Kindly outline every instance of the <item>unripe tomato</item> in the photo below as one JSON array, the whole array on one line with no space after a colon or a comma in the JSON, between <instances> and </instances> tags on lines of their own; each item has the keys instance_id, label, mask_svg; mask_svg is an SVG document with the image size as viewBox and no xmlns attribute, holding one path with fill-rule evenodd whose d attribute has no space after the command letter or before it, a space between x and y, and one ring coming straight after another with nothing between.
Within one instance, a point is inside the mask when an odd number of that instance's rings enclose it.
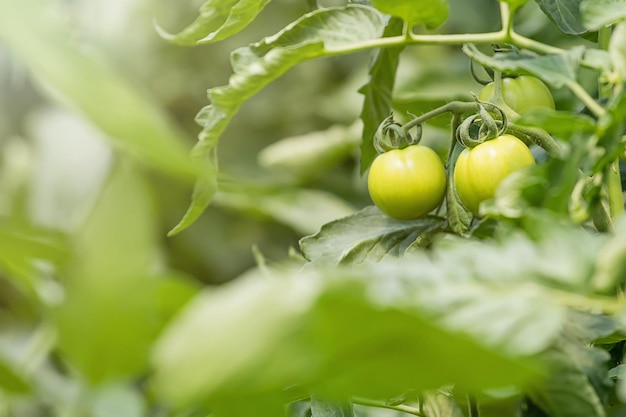
<instances>
[{"instance_id":1,"label":"unripe tomato","mask_svg":"<svg viewBox=\"0 0 626 417\"><path fill-rule=\"evenodd\" d=\"M532 76L520 76L516 78L502 78L502 98L509 107L518 113L522 113L533 108L546 108L554 110L555 106L551 92L543 82L537 78ZM483 101L489 101L493 95L494 87L494 83L492 82L483 87L479 93L478 98Z\"/></svg>"},{"instance_id":2,"label":"unripe tomato","mask_svg":"<svg viewBox=\"0 0 626 417\"><path fill-rule=\"evenodd\" d=\"M415 219L426 214L438 206L442 201L445 193L446 183L446 175L444 167L438 155L430 148L420 145L413 145L406 148L393 150L378 155L371 166L368 178L368 187L371 198L381 211L391 217L403 220Z\"/></svg>"},{"instance_id":3,"label":"unripe tomato","mask_svg":"<svg viewBox=\"0 0 626 417\"><path fill-rule=\"evenodd\" d=\"M475 215L479 215L479 207L480 203L493 197L498 186L510 173L527 166L535 164L532 154L526 145L520 140L514 136L506 134L482 143L471 149L466 149L462 151L457 160L454 172L454 182L458 196L463 204Z\"/></svg>"}]
</instances>

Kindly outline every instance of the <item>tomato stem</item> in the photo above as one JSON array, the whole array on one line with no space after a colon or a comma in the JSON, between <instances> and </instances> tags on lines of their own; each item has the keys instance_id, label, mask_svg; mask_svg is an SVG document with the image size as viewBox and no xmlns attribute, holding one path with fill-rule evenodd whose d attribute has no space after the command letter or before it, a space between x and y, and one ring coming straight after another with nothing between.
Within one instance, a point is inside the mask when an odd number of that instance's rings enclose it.
<instances>
[{"instance_id":1,"label":"tomato stem","mask_svg":"<svg viewBox=\"0 0 626 417\"><path fill-rule=\"evenodd\" d=\"M532 127L521 126L510 123L507 128L507 131L517 137L526 137L546 151L550 156L560 158L564 157L564 148L545 131L543 129Z\"/></svg>"}]
</instances>

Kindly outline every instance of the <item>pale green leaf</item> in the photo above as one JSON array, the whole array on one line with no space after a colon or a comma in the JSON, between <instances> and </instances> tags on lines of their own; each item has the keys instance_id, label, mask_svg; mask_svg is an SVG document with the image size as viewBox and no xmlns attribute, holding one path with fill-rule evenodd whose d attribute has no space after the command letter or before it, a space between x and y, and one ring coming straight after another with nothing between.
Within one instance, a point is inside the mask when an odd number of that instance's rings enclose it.
<instances>
[{"instance_id":1,"label":"pale green leaf","mask_svg":"<svg viewBox=\"0 0 626 417\"><path fill-rule=\"evenodd\" d=\"M621 22L614 28L609 45L609 52L613 66L613 67L622 80L626 80L626 22Z\"/></svg>"},{"instance_id":2,"label":"pale green leaf","mask_svg":"<svg viewBox=\"0 0 626 417\"><path fill-rule=\"evenodd\" d=\"M321 399L317 397L313 397L311 400L311 417L354 417L355 415L352 404L348 402L340 402Z\"/></svg>"},{"instance_id":3,"label":"pale green leaf","mask_svg":"<svg viewBox=\"0 0 626 417\"><path fill-rule=\"evenodd\" d=\"M215 167L215 148L218 140L243 103L271 82L300 62L315 58L350 53L357 47L381 36L384 28L383 16L373 8L354 4L318 10L305 15L274 35L266 38L261 42L236 50L232 53L231 62L234 72L227 85L210 89L208 95L211 103L200 111L196 119L203 128L193 152L196 156L210 159L210 167ZM215 184L210 175L207 180L199 182L196 186L191 205L183 219L170 234L175 234L193 223L202 213L211 201L216 190Z\"/></svg>"},{"instance_id":4,"label":"pale green leaf","mask_svg":"<svg viewBox=\"0 0 626 417\"><path fill-rule=\"evenodd\" d=\"M163 37L177 44L201 44L215 42L229 37L246 27L263 9L271 0L208 0L200 7L199 14L195 21L177 34L171 34L159 27L156 28Z\"/></svg>"},{"instance_id":5,"label":"pale green leaf","mask_svg":"<svg viewBox=\"0 0 626 417\"><path fill-rule=\"evenodd\" d=\"M612 24L626 18L626 3L622 0L582 0L580 7L581 18L585 27L590 30L598 30L604 26Z\"/></svg>"}]
</instances>

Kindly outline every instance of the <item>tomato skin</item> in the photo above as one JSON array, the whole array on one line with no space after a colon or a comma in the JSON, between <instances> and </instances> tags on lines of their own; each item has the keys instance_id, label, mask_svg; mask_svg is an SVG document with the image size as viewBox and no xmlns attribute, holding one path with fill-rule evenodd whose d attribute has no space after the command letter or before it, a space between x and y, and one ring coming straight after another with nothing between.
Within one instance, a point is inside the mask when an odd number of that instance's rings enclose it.
<instances>
[{"instance_id":1,"label":"tomato skin","mask_svg":"<svg viewBox=\"0 0 626 417\"><path fill-rule=\"evenodd\" d=\"M393 218L404 220L414 219L423 216L441 204L445 193L446 185L446 175L444 167L438 155L430 148L420 145L413 145L406 148L393 150L378 155L371 166L368 178L368 190L373 201L383 213Z\"/></svg>"},{"instance_id":2,"label":"tomato skin","mask_svg":"<svg viewBox=\"0 0 626 417\"><path fill-rule=\"evenodd\" d=\"M516 78L502 78L502 98L509 107L520 114L530 109L537 108L547 108L553 110L555 109L554 100L550 91L546 85L536 77L530 76L520 76ZM489 101L493 95L494 87L494 83L492 82L483 87L479 93L478 98L483 101Z\"/></svg>"},{"instance_id":3,"label":"tomato skin","mask_svg":"<svg viewBox=\"0 0 626 417\"><path fill-rule=\"evenodd\" d=\"M514 136L506 134L482 143L471 149L467 148L461 152L456 162L453 178L457 194L462 202L474 215L478 216L480 203L493 197L497 188L504 178L513 172L527 166L536 164L532 154L526 145L520 140Z\"/></svg>"}]
</instances>

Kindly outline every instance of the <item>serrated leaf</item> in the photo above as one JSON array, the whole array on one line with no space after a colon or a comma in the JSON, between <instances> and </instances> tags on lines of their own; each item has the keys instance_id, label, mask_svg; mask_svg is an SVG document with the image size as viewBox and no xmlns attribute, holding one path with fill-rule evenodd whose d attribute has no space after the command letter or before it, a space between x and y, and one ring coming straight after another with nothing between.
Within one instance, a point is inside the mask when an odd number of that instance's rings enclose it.
<instances>
[{"instance_id":1,"label":"serrated leaf","mask_svg":"<svg viewBox=\"0 0 626 417\"><path fill-rule=\"evenodd\" d=\"M580 12L581 0L535 0L538 4L543 12L552 20L563 33L573 35L578 35L586 32L587 30L583 24Z\"/></svg>"},{"instance_id":2,"label":"serrated leaf","mask_svg":"<svg viewBox=\"0 0 626 417\"><path fill-rule=\"evenodd\" d=\"M612 24L626 18L626 3L622 0L582 0L580 7L581 20L585 27L590 30L598 30L604 26Z\"/></svg>"},{"instance_id":3,"label":"serrated leaf","mask_svg":"<svg viewBox=\"0 0 626 417\"><path fill-rule=\"evenodd\" d=\"M402 255L418 237L428 234L443 226L444 220L438 217L430 216L410 221L402 221L393 219L383 214L380 210L373 206L369 206L355 214L324 225L317 234L301 239L300 246L305 257L316 264L356 264L368 261L377 261L388 255Z\"/></svg>"},{"instance_id":4,"label":"serrated leaf","mask_svg":"<svg viewBox=\"0 0 626 417\"><path fill-rule=\"evenodd\" d=\"M64 97L64 104L69 103L106 134L113 143L161 171L191 183L204 171L202 166L189 158L185 135L171 120L164 110L155 104L154 100L116 72L105 59L94 52L87 53L72 40L73 35L64 25L47 14L49 4L35 0L27 0L16 2L9 0L0 0L0 39L23 64L57 93L54 98Z\"/></svg>"},{"instance_id":5,"label":"serrated leaf","mask_svg":"<svg viewBox=\"0 0 626 417\"><path fill-rule=\"evenodd\" d=\"M215 148L219 138L243 103L272 81L300 62L319 57L337 55L351 52L355 45L380 37L384 28L383 16L373 8L354 4L350 4L343 7L335 7L317 10L305 15L274 35L266 38L260 42L234 51L230 59L234 72L227 85L210 89L208 93L211 104L202 109L196 117L197 122L203 127L193 153L200 158L209 158L211 167L216 167ZM201 181L196 185L191 204L184 218L170 234L175 234L192 224L202 213L211 201L216 190L215 183L210 175L207 180Z\"/></svg>"},{"instance_id":6,"label":"serrated leaf","mask_svg":"<svg viewBox=\"0 0 626 417\"><path fill-rule=\"evenodd\" d=\"M368 82L359 89L359 93L365 95L360 117L363 122L360 165L361 174L365 173L377 155L373 142L374 135L380 123L391 114L393 103L392 93L395 85L395 76L399 61L399 57L404 47L395 47L393 48L381 48L374 53L370 66ZM401 19L391 18L388 23L383 36L387 37L402 34L403 24Z\"/></svg>"},{"instance_id":7,"label":"serrated leaf","mask_svg":"<svg viewBox=\"0 0 626 417\"><path fill-rule=\"evenodd\" d=\"M246 27L263 9L271 0L208 0L201 7L199 11L199 15L196 20L180 32L176 34L171 34L157 26L157 28L162 37L174 43L186 45L201 44L215 42L229 37Z\"/></svg>"},{"instance_id":8,"label":"serrated leaf","mask_svg":"<svg viewBox=\"0 0 626 417\"><path fill-rule=\"evenodd\" d=\"M540 56L534 56L522 54L514 52L510 53L500 53L494 56L490 56L483 54L475 45L469 44L463 45L463 52L477 62L490 68L504 72L513 73L529 73L535 75L556 88L566 85L576 79L578 68L585 50L582 46L574 47L561 54L552 54Z\"/></svg>"},{"instance_id":9,"label":"serrated leaf","mask_svg":"<svg viewBox=\"0 0 626 417\"><path fill-rule=\"evenodd\" d=\"M448 16L448 4L447 0L372 0L373 5L382 12L404 20L411 26L422 24L431 29L433 29L444 23Z\"/></svg>"}]
</instances>

